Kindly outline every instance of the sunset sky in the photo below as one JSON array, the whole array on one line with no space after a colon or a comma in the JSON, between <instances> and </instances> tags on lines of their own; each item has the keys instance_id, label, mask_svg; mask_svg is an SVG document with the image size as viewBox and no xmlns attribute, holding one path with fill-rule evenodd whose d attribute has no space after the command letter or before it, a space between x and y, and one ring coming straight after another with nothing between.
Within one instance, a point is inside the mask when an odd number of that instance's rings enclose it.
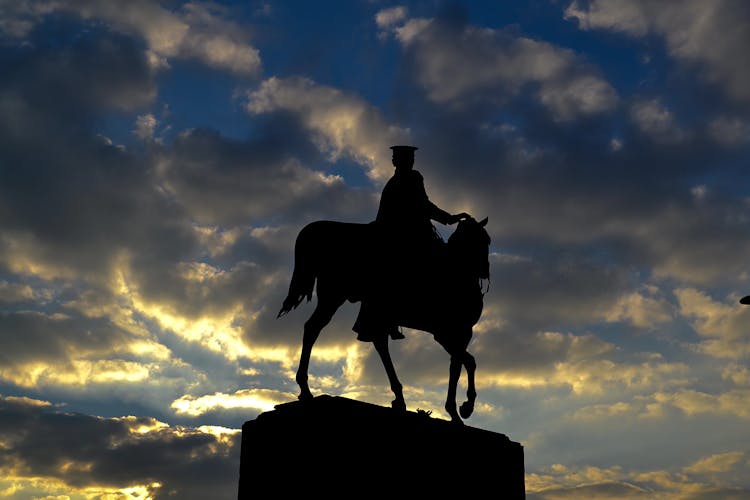
<instances>
[{"instance_id":1,"label":"sunset sky","mask_svg":"<svg viewBox=\"0 0 750 500\"><path fill-rule=\"evenodd\" d=\"M416 144L416 162L431 200L447 211L489 218L491 285L470 348L477 361L477 410L466 424L502 433L524 446L528 499L750 499L750 308L737 302L750 292L750 2L743 0L540 0L499 2L277 1L220 2L53 0L0 0L0 498L236 499L241 424L298 395L294 379L304 323L314 302L276 319L292 273L294 237L306 223L322 219L365 223L374 219L383 185L392 174L389 145ZM358 305L346 303L320 337L310 368L311 390L388 406L393 397L375 349L351 332ZM449 357L428 333L410 330L390 347L410 411L423 408L444 419ZM411 457L398 457L406 475ZM289 476L298 466L290 449ZM437 225L445 239L453 228Z\"/></svg>"}]
</instances>

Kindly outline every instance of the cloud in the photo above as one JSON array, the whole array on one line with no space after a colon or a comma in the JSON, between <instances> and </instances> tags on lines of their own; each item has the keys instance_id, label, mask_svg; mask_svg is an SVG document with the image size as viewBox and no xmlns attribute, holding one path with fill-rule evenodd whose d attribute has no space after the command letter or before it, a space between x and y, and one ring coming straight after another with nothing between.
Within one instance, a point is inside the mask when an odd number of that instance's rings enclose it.
<instances>
[{"instance_id":1,"label":"cloud","mask_svg":"<svg viewBox=\"0 0 750 500\"><path fill-rule=\"evenodd\" d=\"M740 359L745 357L750 351L750 343L747 339L747 326L750 316L747 311L740 306L732 306L715 301L705 293L693 288L680 288L675 291L681 314L689 319L693 328L703 339L696 346L699 351L715 357Z\"/></svg>"},{"instance_id":2,"label":"cloud","mask_svg":"<svg viewBox=\"0 0 750 500\"><path fill-rule=\"evenodd\" d=\"M635 102L631 108L631 117L642 132L656 141L668 143L681 141L685 137L685 133L676 124L673 114L658 100L653 99L651 100L640 100Z\"/></svg>"},{"instance_id":3,"label":"cloud","mask_svg":"<svg viewBox=\"0 0 750 500\"><path fill-rule=\"evenodd\" d=\"M41 17L54 11L58 7L53 2L46 2L19 1L17 2L4 2L0 7L0 32L12 37L20 38L26 36L30 32Z\"/></svg>"},{"instance_id":4,"label":"cloud","mask_svg":"<svg viewBox=\"0 0 750 500\"><path fill-rule=\"evenodd\" d=\"M615 500L619 499L636 498L652 498L652 492L632 484L617 482L604 482L595 484L586 484L574 487L564 488L550 488L528 495L529 499L551 500L566 499L593 498L604 500L609 499Z\"/></svg>"},{"instance_id":5,"label":"cloud","mask_svg":"<svg viewBox=\"0 0 750 500\"><path fill-rule=\"evenodd\" d=\"M358 97L334 88L317 84L309 79L294 77L284 79L273 77L262 82L258 88L247 93L246 110L253 115L283 111L294 113L309 132L313 134L316 145L333 160L345 156L354 160L364 167L371 178L382 181L392 174L389 145L409 142L409 131L389 124L377 109Z\"/></svg>"},{"instance_id":6,"label":"cloud","mask_svg":"<svg viewBox=\"0 0 750 500\"><path fill-rule=\"evenodd\" d=\"M708 131L710 136L716 141L727 146L741 146L750 142L750 123L738 117L720 116L712 120L708 125Z\"/></svg>"},{"instance_id":7,"label":"cloud","mask_svg":"<svg viewBox=\"0 0 750 500\"><path fill-rule=\"evenodd\" d=\"M742 386L750 386L750 369L744 366L734 363L726 366L722 371L722 378L731 380L735 385Z\"/></svg>"},{"instance_id":8,"label":"cloud","mask_svg":"<svg viewBox=\"0 0 750 500\"><path fill-rule=\"evenodd\" d=\"M152 114L148 113L143 115L139 115L136 119L135 128L133 133L141 139L145 141L150 141L154 139L154 135L158 122L158 121Z\"/></svg>"},{"instance_id":9,"label":"cloud","mask_svg":"<svg viewBox=\"0 0 750 500\"><path fill-rule=\"evenodd\" d=\"M555 464L540 468L539 472L527 474L528 498L549 500L575 498L658 498L667 500L716 498L739 499L748 493L746 489L730 487L722 484L729 476L717 477L716 472L726 473L735 467L745 472L748 464L740 462L747 455L743 452L728 452L720 454L707 456L681 469L641 471L636 468L627 469L620 466L600 467L586 465L578 466Z\"/></svg>"},{"instance_id":10,"label":"cloud","mask_svg":"<svg viewBox=\"0 0 750 500\"><path fill-rule=\"evenodd\" d=\"M583 407L575 411L575 413L571 417L576 420L591 421L602 419L609 419L614 417L631 415L633 412L633 406L629 403L620 401L612 404L599 404Z\"/></svg>"},{"instance_id":11,"label":"cloud","mask_svg":"<svg viewBox=\"0 0 750 500\"><path fill-rule=\"evenodd\" d=\"M477 384L487 388L533 390L561 390L570 397L599 397L609 394L640 394L666 387L680 387L687 384L690 370L686 363L665 361L656 353L627 353L613 343L606 342L592 334L578 335L555 332L528 332L503 325L495 326L491 315L478 325L469 349L477 361ZM392 356L400 376L407 380L416 380L422 385L440 392L447 382L448 355L427 335L409 335L407 344L392 349ZM382 367L377 356L371 354L364 360L365 370L359 382L371 383L382 378ZM624 406L617 408L601 407L581 410L599 415L614 412L618 414L629 411L630 403L624 400Z\"/></svg>"},{"instance_id":12,"label":"cloud","mask_svg":"<svg viewBox=\"0 0 750 500\"><path fill-rule=\"evenodd\" d=\"M628 419L642 422L649 419L660 421L673 420L678 413L690 418L710 416L729 416L736 419L748 419L750 415L746 408L750 397L750 391L744 388L730 388L722 392L711 393L680 386L688 384L687 380L680 381L673 379L667 383L677 387L671 392L662 390L648 394L649 389L662 388L665 381L653 377L654 373L648 374L649 369L644 369L641 374L652 383L640 384L637 388L640 392L632 400L597 404L579 407L571 416L572 420L585 422L606 421L621 421ZM668 376L689 375L688 370L684 366L682 370L664 373ZM625 374L629 373L628 367L623 367Z\"/></svg>"},{"instance_id":13,"label":"cloud","mask_svg":"<svg viewBox=\"0 0 750 500\"><path fill-rule=\"evenodd\" d=\"M242 389L231 394L217 393L197 397L186 395L181 397L172 402L170 406L177 414L186 414L192 416L199 416L218 409L251 409L262 412L274 410L275 405L296 400L296 396L288 393L265 389Z\"/></svg>"},{"instance_id":14,"label":"cloud","mask_svg":"<svg viewBox=\"0 0 750 500\"><path fill-rule=\"evenodd\" d=\"M317 217L330 218L346 205L352 218L371 219L376 201L368 189L350 189L341 177L309 168L320 157L299 120L283 116L260 117L262 132L245 141L231 140L209 130L184 130L171 145L153 142L148 149L131 151L95 136L102 119L112 111L136 114L136 130L146 139L156 137L159 123L145 108L154 100L156 80L147 56L129 36L98 28L85 37L61 37L57 46L42 43L49 24L29 32L30 47L4 45L1 54L13 76L0 83L1 174L4 180L0 189L0 264L3 306L0 341L3 360L0 377L6 385L91 397L120 409L130 400L161 414L169 414L168 403L191 390L209 394L260 379L276 385L297 346L299 333L280 324L264 331L269 302L275 314L288 284L295 235L302 223ZM238 366L263 368L262 374L238 376Z\"/></svg>"},{"instance_id":15,"label":"cloud","mask_svg":"<svg viewBox=\"0 0 750 500\"><path fill-rule=\"evenodd\" d=\"M322 174L303 166L289 152L274 152L281 129L248 143L228 140L212 132L188 131L171 146L158 145L140 153L106 144L92 133L101 117L112 109L134 111L152 101L156 81L145 56L126 36L96 30L90 36L65 38L55 48L40 42L43 33L31 32L35 45L18 58L16 46L3 46L3 53L14 76L0 83L0 128L3 132L1 159L0 266L20 284L2 280L3 301L21 304L34 300L35 317L12 315L3 319L18 323L38 339L24 364L7 363L4 377L26 386L41 381L54 384L86 384L128 374L111 363L132 368L131 376L155 373L153 364L122 358L103 360L103 353L85 351L74 329L95 330L107 349L137 344L146 357L169 350L148 335L154 323L213 349L237 355L243 353L241 333L263 305L264 294L252 293L252 285L269 289L287 287L275 275L293 250L293 233L249 226L280 213L282 223L331 212L340 204L371 208L373 200L349 189L338 176ZM144 138L152 137L158 121L148 112L141 115L137 130ZM66 287L64 297L46 297L45 281L61 280L48 288ZM60 304L49 301L59 298L80 314L55 316ZM224 234L222 251L216 251L217 240L205 236L220 231ZM56 321L63 330L61 337L48 340Z\"/></svg>"},{"instance_id":16,"label":"cloud","mask_svg":"<svg viewBox=\"0 0 750 500\"><path fill-rule=\"evenodd\" d=\"M711 394L694 390L685 389L672 393L655 393L654 398L655 402L662 405L675 407L689 416L704 414L725 415L731 415L746 419L750 418L750 410L748 405L750 401L750 390L744 389L734 389L718 394Z\"/></svg>"},{"instance_id":17,"label":"cloud","mask_svg":"<svg viewBox=\"0 0 750 500\"><path fill-rule=\"evenodd\" d=\"M58 47L43 43L42 33L31 48L4 47L3 56L8 59L7 69L14 75L0 83L0 129L2 133L2 173L5 179L0 188L3 209L0 213L2 255L0 265L14 273L32 275L47 279L56 277L88 279L107 282L112 263L136 248L154 256L193 247L186 225L151 181L148 163L120 148L104 143L92 133L102 115L114 111L133 111L150 103L156 93L154 77L142 52L138 50L132 40L120 35L96 31L87 37L61 37ZM17 50L24 51L24 57L18 57Z\"/></svg>"},{"instance_id":18,"label":"cloud","mask_svg":"<svg viewBox=\"0 0 750 500\"><path fill-rule=\"evenodd\" d=\"M451 62L477 42L480 64L498 56L519 67L517 75L490 68L486 80L424 83L414 74L417 89L399 85L393 99L299 77L267 78L242 95L251 132L242 140L203 128L176 131L174 140L158 142L164 124L150 108L163 94L158 66L184 57L206 63L201 71L239 71L223 78L250 76L224 62L215 67L183 40L229 14L209 9L208 18L185 4L160 19L85 23L86 37L63 30L55 48L43 41L61 16L34 18L24 40L2 44L0 56L10 69L0 86L0 377L18 405L37 406L60 419L55 401L70 398L70 407L109 416L80 420L128 428L123 442L151 443L146 457L181 466L233 434L210 428L180 428L173 424L198 421L236 427L238 419L290 398L303 324L315 304L281 321L273 319L288 286L295 234L316 217L370 221L377 205L376 187L392 173L387 145L406 139L421 145L417 160L432 199L448 210L489 215L493 245L491 286L471 348L478 361L479 408L471 424L503 431L529 445L529 475L538 474L545 458L572 449L566 470L534 486L537 495L686 495L734 494L743 463L721 455L742 449L736 429L747 423L748 377L739 354L746 346L737 335L745 319L735 291L745 284L748 207L741 199L741 183L723 168L743 155L742 142L716 142L742 130L743 116L736 111L711 109L691 123L675 96L606 96L614 87L582 55L544 41L441 19L412 19L396 11L378 25L397 41L376 46L404 49L406 69L418 57L437 58L425 42L433 37ZM382 366L371 346L356 342L350 329L357 306L347 304L325 331L313 353L310 382L315 393L343 394L387 406L392 398ZM73 442L50 474L2 473L28 496L110 493L167 495L178 486L177 469L166 471L167 479L122 466L123 479L106 479L76 454ZM393 355L411 409L443 407L449 356L427 333L407 332L407 341L393 344ZM100 128L114 116L126 135L134 127L149 144L117 148L96 134L115 135ZM131 412L149 416L136 423L110 417ZM664 464L687 449L689 454L668 471ZM189 482L205 473L184 465ZM174 460L159 454L185 445ZM677 149L667 139L689 132ZM232 469L237 463L221 459L215 465ZM539 429L549 430L544 441L534 438ZM455 55L443 46L456 39ZM647 433L663 436L644 445ZM206 439L206 448L185 439ZM436 76L449 72L437 64Z\"/></svg>"},{"instance_id":19,"label":"cloud","mask_svg":"<svg viewBox=\"0 0 750 500\"><path fill-rule=\"evenodd\" d=\"M735 451L708 456L701 459L683 469L685 472L695 474L707 473L726 472L730 470L747 458L747 453Z\"/></svg>"},{"instance_id":20,"label":"cloud","mask_svg":"<svg viewBox=\"0 0 750 500\"><path fill-rule=\"evenodd\" d=\"M750 43L750 29L747 21L750 17L750 10L743 0L724 0L712 2L693 0L678 3L618 0L593 0L585 4L578 1L571 2L565 11L565 19L576 19L580 28L585 30L600 29L624 33L634 37L641 37L653 33L663 38L671 56L688 65L695 66L703 70L702 74L710 81L715 82L725 88L729 95L738 100L747 102L750 98L750 68L735 61L742 60Z\"/></svg>"},{"instance_id":21,"label":"cloud","mask_svg":"<svg viewBox=\"0 0 750 500\"><path fill-rule=\"evenodd\" d=\"M4 281L0 281L0 303L12 303L29 301L35 299L37 296L31 286L25 284L11 283Z\"/></svg>"},{"instance_id":22,"label":"cloud","mask_svg":"<svg viewBox=\"0 0 750 500\"><path fill-rule=\"evenodd\" d=\"M674 316L672 308L665 299L658 297L648 297L649 293L654 291L653 286L650 291L629 293L620 298L610 311L605 313L606 320L610 322L624 321L638 328L653 328L658 325L670 322Z\"/></svg>"},{"instance_id":23,"label":"cloud","mask_svg":"<svg viewBox=\"0 0 750 500\"><path fill-rule=\"evenodd\" d=\"M396 7L387 8L377 12L375 16L376 25L380 28L385 30L404 20L407 15L407 8L403 6L394 6Z\"/></svg>"},{"instance_id":24,"label":"cloud","mask_svg":"<svg viewBox=\"0 0 750 500\"><path fill-rule=\"evenodd\" d=\"M575 325L588 324L603 320L633 322L638 315L643 315L642 320L646 321L646 315L656 321L656 311L662 307L644 300L643 304L629 304L628 301L638 301L628 296L641 293L630 290L627 273L620 267L596 261L584 253L553 252L549 254L510 260L492 254L490 259L492 284L486 302L491 309L485 308L484 318L490 320L494 318L509 325L505 330L514 329L527 332L557 328L563 325ZM644 311L645 306L654 309L648 312Z\"/></svg>"},{"instance_id":25,"label":"cloud","mask_svg":"<svg viewBox=\"0 0 750 500\"><path fill-rule=\"evenodd\" d=\"M246 31L229 19L230 13L216 4L205 2L186 2L176 11L163 8L159 3L146 0L131 1L123 5L106 2L81 0L34 2L22 1L11 7L6 4L0 14L4 20L0 27L7 36L24 39L45 16L58 12L77 16L84 20L102 21L120 32L141 37L146 43L150 52L152 64L156 67L164 66L166 58L194 58L209 66L242 75L251 76L259 73L261 64L259 51L248 43Z\"/></svg>"},{"instance_id":26,"label":"cloud","mask_svg":"<svg viewBox=\"0 0 750 500\"><path fill-rule=\"evenodd\" d=\"M148 335L144 336L118 327L107 318L86 318L76 314L48 313L25 311L0 313L0 345L2 365L0 369L0 380L22 387L85 387L91 385L103 385L144 383L151 377L156 377L168 366L179 366L179 360L173 360L169 349Z\"/></svg>"},{"instance_id":27,"label":"cloud","mask_svg":"<svg viewBox=\"0 0 750 500\"><path fill-rule=\"evenodd\" d=\"M293 138L296 132L293 125L284 130L281 124L269 124L264 136L247 142L228 139L211 130L193 130L182 133L170 147L160 151L156 159L156 171L162 187L183 205L190 217L200 224L215 225L263 225L294 222L332 215L343 207L354 217L361 213L373 211L374 200L366 193L348 187L341 176L319 172L302 163L294 154ZM288 149L280 148L281 141L286 141Z\"/></svg>"},{"instance_id":28,"label":"cloud","mask_svg":"<svg viewBox=\"0 0 750 500\"><path fill-rule=\"evenodd\" d=\"M0 442L3 446L2 477L0 488L15 486L17 494L78 494L121 495L127 492L159 498L177 495L181 498L229 497L236 494L236 472L239 468L239 434L236 430L207 427L196 428L173 427L152 418L131 416L106 418L62 412L18 398L1 398L0 403Z\"/></svg>"},{"instance_id":29,"label":"cloud","mask_svg":"<svg viewBox=\"0 0 750 500\"><path fill-rule=\"evenodd\" d=\"M561 48L546 42L512 35L505 31L473 26L440 18L432 19L411 18L398 25L393 21L388 24L412 62L415 78L427 92L429 99L441 104L460 106L473 102L501 104L528 88L534 89L537 100L550 111L556 120L567 121L583 116L611 111L617 103L617 94L613 87L571 50Z\"/></svg>"}]
</instances>

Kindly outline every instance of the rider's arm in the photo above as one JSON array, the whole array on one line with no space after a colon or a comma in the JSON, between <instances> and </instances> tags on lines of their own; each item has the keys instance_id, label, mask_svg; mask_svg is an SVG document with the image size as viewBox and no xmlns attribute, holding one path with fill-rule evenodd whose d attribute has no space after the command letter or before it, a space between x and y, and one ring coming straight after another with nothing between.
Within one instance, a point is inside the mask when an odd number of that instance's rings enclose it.
<instances>
[{"instance_id":1,"label":"rider's arm","mask_svg":"<svg viewBox=\"0 0 750 500\"><path fill-rule=\"evenodd\" d=\"M428 209L428 213L430 218L440 223L445 225L449 225L453 223L453 216L447 212L441 209L427 199Z\"/></svg>"},{"instance_id":2,"label":"rider's arm","mask_svg":"<svg viewBox=\"0 0 750 500\"><path fill-rule=\"evenodd\" d=\"M417 171L412 171L411 175L412 175L416 185L417 195L421 199L425 206L428 217L433 220L445 225L451 224L452 218L451 214L441 209L434 204L429 199L424 186L424 181L422 175Z\"/></svg>"},{"instance_id":3,"label":"rider's arm","mask_svg":"<svg viewBox=\"0 0 750 500\"><path fill-rule=\"evenodd\" d=\"M424 187L423 178L419 172L413 171L417 180L418 188L420 192L419 195L424 200L429 218L445 225L451 225L464 218L468 218L470 216L463 212L459 214L453 215L441 209L429 200Z\"/></svg>"}]
</instances>

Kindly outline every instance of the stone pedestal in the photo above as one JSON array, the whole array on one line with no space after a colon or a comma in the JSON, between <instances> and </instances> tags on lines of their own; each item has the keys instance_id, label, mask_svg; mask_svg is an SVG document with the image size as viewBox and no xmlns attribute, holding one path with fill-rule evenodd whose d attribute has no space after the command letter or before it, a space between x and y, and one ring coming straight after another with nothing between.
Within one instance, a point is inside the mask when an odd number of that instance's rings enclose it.
<instances>
[{"instance_id":1,"label":"stone pedestal","mask_svg":"<svg viewBox=\"0 0 750 500\"><path fill-rule=\"evenodd\" d=\"M308 402L294 402L276 406L275 410L264 413L243 425L242 432L239 499L266 498L387 498L442 498L525 499L523 447L502 434L467 426L463 426L415 412L397 412L389 408L338 397L320 396Z\"/></svg>"}]
</instances>

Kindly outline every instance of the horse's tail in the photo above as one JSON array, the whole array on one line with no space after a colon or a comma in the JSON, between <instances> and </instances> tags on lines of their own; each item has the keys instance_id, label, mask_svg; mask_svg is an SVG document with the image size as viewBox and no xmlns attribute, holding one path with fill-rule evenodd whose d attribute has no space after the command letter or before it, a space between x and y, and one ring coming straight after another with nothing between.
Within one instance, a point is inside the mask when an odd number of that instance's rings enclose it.
<instances>
[{"instance_id":1,"label":"horse's tail","mask_svg":"<svg viewBox=\"0 0 750 500\"><path fill-rule=\"evenodd\" d=\"M295 245L295 263L287 297L284 300L281 308L277 316L279 318L296 308L303 300L306 296L308 302L311 300L316 279L315 261L313 251L315 250L310 245L309 230L310 226L306 226L298 235Z\"/></svg>"}]
</instances>

